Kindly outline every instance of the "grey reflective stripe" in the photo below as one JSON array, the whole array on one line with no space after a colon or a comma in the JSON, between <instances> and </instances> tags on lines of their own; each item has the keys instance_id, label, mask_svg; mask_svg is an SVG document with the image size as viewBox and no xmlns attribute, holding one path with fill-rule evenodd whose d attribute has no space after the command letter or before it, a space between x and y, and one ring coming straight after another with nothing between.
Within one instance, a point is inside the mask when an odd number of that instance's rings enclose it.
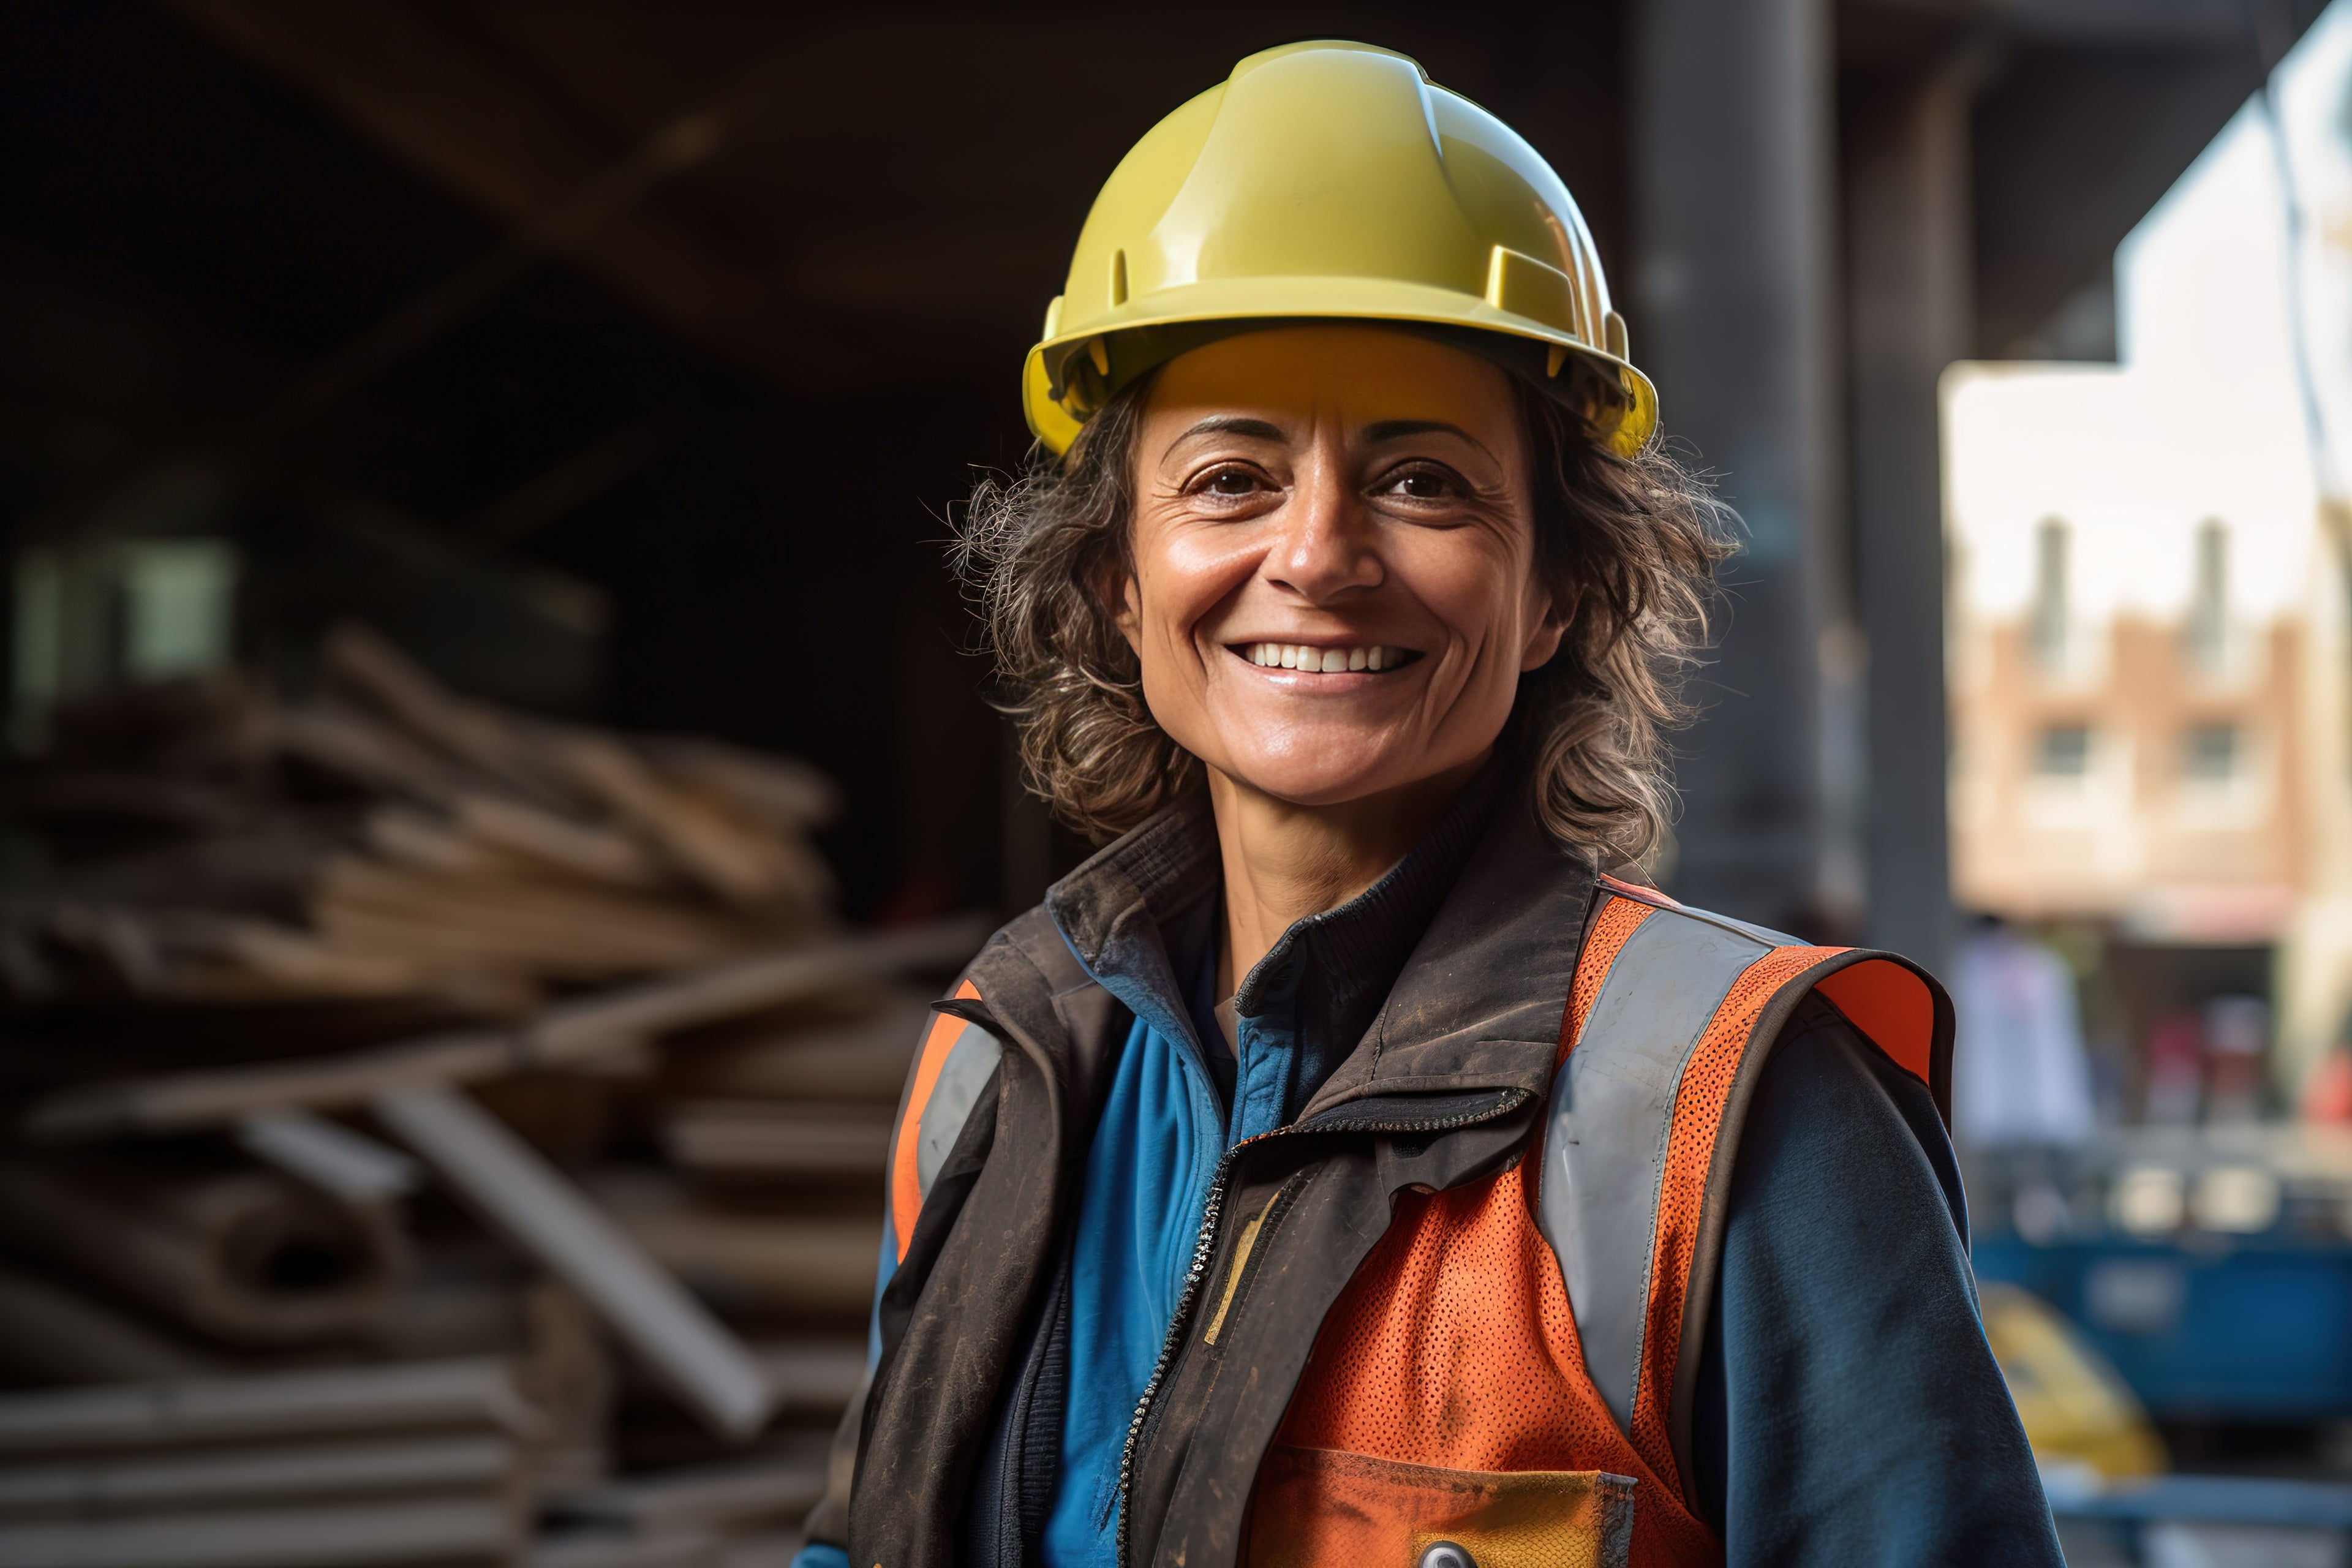
<instances>
[{"instance_id":1,"label":"grey reflective stripe","mask_svg":"<svg viewBox=\"0 0 2352 1568\"><path fill-rule=\"evenodd\" d=\"M990 1031L966 1021L942 1066L919 1122L916 1164L919 1193L927 1198L933 1180L954 1146L980 1095L999 1063L1003 1047Z\"/></svg>"},{"instance_id":2,"label":"grey reflective stripe","mask_svg":"<svg viewBox=\"0 0 2352 1568\"><path fill-rule=\"evenodd\" d=\"M1705 910L1685 908L1669 911L1689 919L1704 921L1726 930L1755 939L1769 947L1807 945L1802 940L1795 936Z\"/></svg>"},{"instance_id":3,"label":"grey reflective stripe","mask_svg":"<svg viewBox=\"0 0 2352 1568\"><path fill-rule=\"evenodd\" d=\"M1681 915L1685 918L1700 921L1754 938L1770 946L1805 945L1801 938L1704 910L1659 902L1652 898L1621 894L1617 896Z\"/></svg>"},{"instance_id":4,"label":"grey reflective stripe","mask_svg":"<svg viewBox=\"0 0 2352 1568\"><path fill-rule=\"evenodd\" d=\"M1558 1257L1576 1321L1587 1372L1622 1430L1629 1429L1647 1305L1657 1199L1678 1083L1689 1055L1738 976L1771 946L1715 922L1662 910L1642 922L1618 952L1577 1043L1553 1083L1538 1210L1538 1226Z\"/></svg>"}]
</instances>

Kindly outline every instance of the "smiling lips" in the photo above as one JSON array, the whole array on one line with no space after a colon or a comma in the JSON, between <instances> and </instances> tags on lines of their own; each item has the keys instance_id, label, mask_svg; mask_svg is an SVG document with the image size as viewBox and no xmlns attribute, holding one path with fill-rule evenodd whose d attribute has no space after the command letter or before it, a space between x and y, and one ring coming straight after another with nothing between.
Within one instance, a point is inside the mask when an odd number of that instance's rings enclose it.
<instances>
[{"instance_id":1,"label":"smiling lips","mask_svg":"<svg viewBox=\"0 0 2352 1568\"><path fill-rule=\"evenodd\" d=\"M1377 672L1396 668L1417 655L1414 650L1378 645L1330 647L1266 642L1238 645L1234 650L1257 666L1323 673L1359 671Z\"/></svg>"}]
</instances>

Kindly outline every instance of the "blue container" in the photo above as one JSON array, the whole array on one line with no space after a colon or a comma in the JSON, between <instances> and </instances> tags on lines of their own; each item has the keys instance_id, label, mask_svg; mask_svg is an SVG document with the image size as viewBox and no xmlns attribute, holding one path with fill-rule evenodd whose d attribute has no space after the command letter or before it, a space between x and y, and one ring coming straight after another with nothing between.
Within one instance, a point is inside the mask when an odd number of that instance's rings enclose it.
<instances>
[{"instance_id":1,"label":"blue container","mask_svg":"<svg viewBox=\"0 0 2352 1568\"><path fill-rule=\"evenodd\" d=\"M2014 1284L2050 1301L2079 1324L2154 1415L2161 1417L2296 1423L2352 1417L2352 1247L2298 1244L2287 1238L2255 1238L2202 1251L2109 1238L2040 1247L2003 1236L1980 1241L1973 1250L1979 1278Z\"/></svg>"}]
</instances>

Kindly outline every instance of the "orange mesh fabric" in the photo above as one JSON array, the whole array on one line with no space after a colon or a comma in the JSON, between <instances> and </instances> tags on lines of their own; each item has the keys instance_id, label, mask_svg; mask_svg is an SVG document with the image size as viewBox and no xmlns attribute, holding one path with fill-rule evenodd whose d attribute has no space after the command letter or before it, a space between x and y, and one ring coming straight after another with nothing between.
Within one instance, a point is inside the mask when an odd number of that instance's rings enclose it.
<instances>
[{"instance_id":1,"label":"orange mesh fabric","mask_svg":"<svg viewBox=\"0 0 2352 1568\"><path fill-rule=\"evenodd\" d=\"M1659 1190L1651 1287L1631 1425L1633 1444L1679 1497L1680 1479L1669 1436L1668 1417L1688 1281L1698 1235L1702 1200L1728 1093L1759 1016L1772 998L1795 974L1844 950L1791 946L1771 949L1743 972L1732 985L1687 1060L1677 1090Z\"/></svg>"},{"instance_id":2,"label":"orange mesh fabric","mask_svg":"<svg viewBox=\"0 0 2352 1568\"><path fill-rule=\"evenodd\" d=\"M1276 1439L1277 1445L1355 1453L1410 1464L1467 1471L1600 1471L1634 1477L1638 1486L1631 1563L1638 1568L1674 1568L1721 1563L1713 1534L1685 1508L1678 1491L1625 1440L1588 1377L1559 1264L1530 1219L1522 1163L1484 1182L1435 1194L1406 1193L1389 1229L1328 1315Z\"/></svg>"},{"instance_id":3,"label":"orange mesh fabric","mask_svg":"<svg viewBox=\"0 0 2352 1568\"><path fill-rule=\"evenodd\" d=\"M1558 1261L1533 1223L1528 1176L1536 1153L1490 1180L1436 1194L1405 1193L1389 1228L1329 1314L1276 1439L1277 1451L1316 1451L1481 1477L1520 1472L1601 1472L1633 1477L1636 1484L1630 1563L1636 1568L1683 1568L1722 1563L1721 1544L1685 1505L1667 1426L1684 1315L1706 1183L1730 1090L1763 1010L1797 975L1845 950L1787 945L1766 952L1738 977L1692 1051L1678 1082L1658 1194L1646 1319L1629 1436L1621 1432L1589 1378ZM1615 895L1594 918L1563 1017L1562 1058L1575 1045L1617 954L1640 923L1659 911L1643 900ZM1288 1525L1314 1524L1307 1563L1362 1568L1363 1553L1323 1550L1323 1531L1302 1504L1284 1515ZM1410 1521L1370 1517L1351 1504L1332 1542L1367 1527L1392 1532Z\"/></svg>"},{"instance_id":4,"label":"orange mesh fabric","mask_svg":"<svg viewBox=\"0 0 2352 1568\"><path fill-rule=\"evenodd\" d=\"M1592 1005L1619 952L1641 923L1656 912L1651 906L1625 898L1612 896L1592 921L1573 978L1570 997L1563 1016L1560 1055L1562 1060L1580 1037Z\"/></svg>"}]
</instances>

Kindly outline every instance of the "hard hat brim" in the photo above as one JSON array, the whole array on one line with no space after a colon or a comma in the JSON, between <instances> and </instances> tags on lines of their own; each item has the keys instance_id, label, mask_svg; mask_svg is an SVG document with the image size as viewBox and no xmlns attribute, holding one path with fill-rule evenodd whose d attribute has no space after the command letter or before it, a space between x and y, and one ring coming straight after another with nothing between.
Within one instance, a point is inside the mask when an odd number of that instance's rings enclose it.
<instances>
[{"instance_id":1,"label":"hard hat brim","mask_svg":"<svg viewBox=\"0 0 2352 1568\"><path fill-rule=\"evenodd\" d=\"M1392 279L1355 277L1260 278L1201 282L1139 299L1085 331L1050 336L1032 348L1024 367L1024 405L1031 429L1047 450L1066 453L1084 425L1080 411L1072 408L1071 362L1100 339L1116 374L1096 378L1104 397L1169 358L1225 335L1304 321L1354 321L1465 329L1565 351L1560 363L1542 376L1509 358L1505 365L1542 390L1567 397L1572 390L1566 361L1570 355L1619 391L1622 405L1613 425L1604 425L1606 443L1618 455L1632 457L1647 443L1658 424L1657 393L1646 375L1628 362L1548 324L1502 310L1454 289Z\"/></svg>"}]
</instances>

